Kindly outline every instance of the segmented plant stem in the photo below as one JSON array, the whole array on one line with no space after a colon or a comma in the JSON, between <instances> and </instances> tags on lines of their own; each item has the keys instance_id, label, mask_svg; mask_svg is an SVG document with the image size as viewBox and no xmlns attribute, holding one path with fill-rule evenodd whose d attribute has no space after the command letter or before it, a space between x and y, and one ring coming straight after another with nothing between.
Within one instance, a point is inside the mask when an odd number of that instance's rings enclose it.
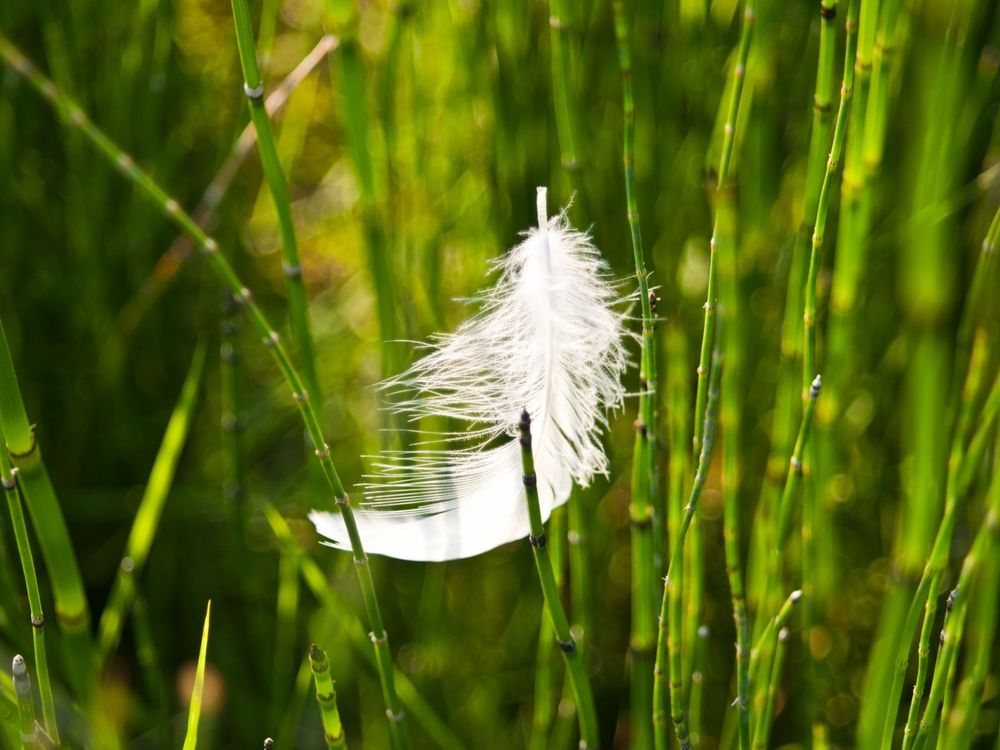
<instances>
[{"instance_id":1,"label":"segmented plant stem","mask_svg":"<svg viewBox=\"0 0 1000 750\"><path fill-rule=\"evenodd\" d=\"M309 661L315 685L316 698L319 706L325 735L326 744L329 750L346 750L347 744L337 705L334 684L330 674L330 665L326 652L314 643L309 647Z\"/></svg>"},{"instance_id":2,"label":"segmented plant stem","mask_svg":"<svg viewBox=\"0 0 1000 750\"><path fill-rule=\"evenodd\" d=\"M5 443L0 449L6 451L18 473L18 481L21 495L29 512L52 588L57 621L64 636L67 665L73 685L83 702L89 696L91 684L92 643L89 632L90 614L76 557L60 505L42 459L41 450L34 428L29 423L21 395L4 327L0 320L0 427ZM0 34L0 55L5 55L8 48Z\"/></svg>"},{"instance_id":3,"label":"segmented plant stem","mask_svg":"<svg viewBox=\"0 0 1000 750\"><path fill-rule=\"evenodd\" d=\"M617 48L623 95L623 158L627 209L642 316L639 413L635 423L630 514L632 527L632 633L630 641L630 656L633 747L649 748L653 740L649 720L653 710L650 679L655 635L654 627L658 546L658 527L662 519L655 502L656 488L656 353L653 314L655 294L650 290L640 227L635 181L635 113L629 33L624 0L614 0L612 4Z\"/></svg>"},{"instance_id":4,"label":"segmented plant stem","mask_svg":"<svg viewBox=\"0 0 1000 750\"><path fill-rule=\"evenodd\" d=\"M520 437L523 480L530 524L529 538L539 576L546 608L555 633L555 637L563 655L569 680L577 707L581 737L580 750L594 750L599 747L598 719L593 695L582 652L577 646L570 631L569 622L561 601L557 582L546 544L545 531L541 516L532 448L530 415L525 410L520 417Z\"/></svg>"},{"instance_id":5,"label":"segmented plant stem","mask_svg":"<svg viewBox=\"0 0 1000 750\"><path fill-rule=\"evenodd\" d=\"M703 330L698 368L693 441L693 454L699 455L705 429L704 419L712 351L715 344L716 310L718 303L718 277L716 255L718 220L717 214L710 244L710 256ZM717 190L727 186L735 143L736 125L739 115L746 74L746 66L753 29L756 19L755 0L746 0L736 60L733 71L733 83L726 117L723 127L723 138L717 177Z\"/></svg>"},{"instance_id":6,"label":"segmented plant stem","mask_svg":"<svg viewBox=\"0 0 1000 750\"><path fill-rule=\"evenodd\" d=\"M26 524L18 492L17 469L12 466L6 450L2 448L3 434L0 429L0 476L7 502L29 603L29 611L35 661L35 668L39 684L44 727L55 743L59 744L59 736L55 713L51 679L49 672L44 629L44 616L38 582Z\"/></svg>"},{"instance_id":7,"label":"segmented plant stem","mask_svg":"<svg viewBox=\"0 0 1000 750\"><path fill-rule=\"evenodd\" d=\"M307 394L301 377L281 343L280 338L218 247L217 243L171 198L83 113L77 104L37 70L4 36L0 35L0 57L31 84L34 89L60 113L69 125L80 132L99 152L163 211L165 215L187 233L204 254L211 269L230 290L267 348L290 388L309 436L316 448L315 452L336 504L342 513L350 540L377 660L379 675L394 743L397 747L409 746L403 714L396 692L387 633L383 624L368 558L364 551L351 505L333 460L316 412Z\"/></svg>"},{"instance_id":8,"label":"segmented plant stem","mask_svg":"<svg viewBox=\"0 0 1000 750\"><path fill-rule=\"evenodd\" d=\"M930 656L931 635L934 627L937 608L938 592L940 588L942 574L940 570L930 582L930 593L925 602L925 612L918 643L918 666L912 693L912 697L904 730L902 750L909 750L912 746L920 708L922 706Z\"/></svg>"},{"instance_id":9,"label":"segmented plant stem","mask_svg":"<svg viewBox=\"0 0 1000 750\"><path fill-rule=\"evenodd\" d=\"M19 654L12 659L12 680L16 699L18 715L18 721L21 743L24 748L32 748L39 747L39 728L36 721L30 678L24 658Z\"/></svg>"},{"instance_id":10,"label":"segmented plant stem","mask_svg":"<svg viewBox=\"0 0 1000 750\"><path fill-rule=\"evenodd\" d=\"M772 665L767 683L763 690L766 695L765 706L757 718L754 735L753 746L754 750L764 750L768 745L771 727L773 723L778 689L781 679L786 651L786 644L789 638L790 632L787 627L783 627L778 631L775 643Z\"/></svg>"},{"instance_id":11,"label":"segmented plant stem","mask_svg":"<svg viewBox=\"0 0 1000 750\"><path fill-rule=\"evenodd\" d=\"M323 415L323 399L318 377L310 318L297 239L292 216L287 182L279 157L271 123L265 105L264 86L258 64L255 43L247 0L232 0L231 3L244 82L244 91L247 97L250 114L257 136L256 142L265 178L276 210L283 255L283 266L288 296L290 325L300 365L313 408L318 415Z\"/></svg>"},{"instance_id":12,"label":"segmented plant stem","mask_svg":"<svg viewBox=\"0 0 1000 750\"><path fill-rule=\"evenodd\" d=\"M689 750L691 745L682 693L681 666L681 628L680 597L671 597L671 589L679 585L676 577L684 552L684 540L698 508L711 459L722 363L721 352L716 348L713 355L712 372L706 397L705 428L697 468L677 536L677 543L672 550L665 580L659 619L654 674L653 717L655 747L659 750L666 750L669 745L666 722L666 705L668 688L671 702L671 716L678 742L682 750Z\"/></svg>"}]
</instances>

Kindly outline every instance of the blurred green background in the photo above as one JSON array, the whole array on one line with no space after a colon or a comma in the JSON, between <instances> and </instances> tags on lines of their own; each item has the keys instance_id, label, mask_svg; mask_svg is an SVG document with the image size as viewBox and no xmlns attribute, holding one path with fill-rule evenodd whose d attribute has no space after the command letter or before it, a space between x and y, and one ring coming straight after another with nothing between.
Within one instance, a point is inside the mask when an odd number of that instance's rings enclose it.
<instances>
[{"instance_id":1,"label":"blurred green background","mask_svg":"<svg viewBox=\"0 0 1000 750\"><path fill-rule=\"evenodd\" d=\"M164 721L183 732L185 675L196 657L206 599L214 600L209 660L219 701L208 708L207 747L256 747L270 734L284 747L321 747L318 710L295 679L311 639L328 649L349 739L367 747L388 747L378 681L343 632L359 624L316 603L255 505L254 497L272 500L331 580L349 615L364 611L348 555L321 548L305 514L325 492L305 453L303 431L278 373L247 325L239 326L239 387L247 476L241 493L226 485L217 348L223 308L221 286L196 256L173 272L168 253L177 231L11 71L0 70L0 308L27 405L72 534L95 618L103 608L156 451L199 338L212 344L193 426L140 582L159 659L159 686L145 681L130 625L101 682L102 746L161 747ZM630 284L633 271L623 184L621 87L609 3L573 2L564 14L578 165L563 164L554 108L550 8L540 0L330 3L302 0L251 3L268 93L329 32L343 41L299 83L274 121L291 192L326 399L325 428L344 481L353 486L386 438L375 383L411 362L415 342L456 326L469 312L461 300L487 284L487 265L533 223L535 186L549 185L550 205L567 205L577 227L589 228L615 274ZM925 0L905 5L890 65L884 160L871 178L871 212L856 247L861 269L839 306L828 307L840 250L836 190L820 281L820 331L841 330L836 342L820 333L820 360L832 394L818 416L818 616L809 640L821 666L817 709L835 744L852 747L866 665L893 565L922 564L938 516L954 387L955 336L973 267L997 201L998 22L995 3ZM185 208L193 209L248 121L229 3L218 0L144 0L128 3L7 0L0 7L0 28ZM711 165L718 161L723 97L739 31L736 0L629 3L637 123L636 170L641 225L659 302L661 373L679 357L693 384L705 297L712 218ZM793 248L801 224L819 30L816 2L760 2L735 157L740 314L730 325L744 343L740 498L748 537L759 495L783 475L786 457L770 455L782 366L781 329ZM431 566L374 558L376 582L398 663L462 741L483 748L522 747L529 732L541 597L527 544L513 544L471 560ZM607 746L626 746L629 611L629 479L635 402L630 400L607 435L612 475L585 492L595 601L590 661ZM210 226L221 247L284 334L287 308L274 210L252 148ZM705 669L701 747L716 747L731 689L733 628L722 550L722 503L716 462L700 511L706 596L697 620L712 630ZM807 734L796 710L783 711L801 655L795 648L774 731L776 746ZM996 731L1000 685L994 667L981 723L985 737ZM369 260L374 242L389 260L381 315ZM977 500L961 517L956 537L959 561L982 514ZM360 61L362 120L345 76L345 48ZM28 648L26 622L0 631L5 652ZM21 588L6 522L3 573ZM562 717L553 745L575 746L573 718ZM958 50L955 78L941 82L939 70L949 49ZM974 316L995 337L996 307L987 305ZM417 746L433 746L423 729L412 728ZM661 418L677 407L661 390ZM844 27L837 19L839 82ZM56 681L66 680L55 649Z\"/></svg>"}]
</instances>

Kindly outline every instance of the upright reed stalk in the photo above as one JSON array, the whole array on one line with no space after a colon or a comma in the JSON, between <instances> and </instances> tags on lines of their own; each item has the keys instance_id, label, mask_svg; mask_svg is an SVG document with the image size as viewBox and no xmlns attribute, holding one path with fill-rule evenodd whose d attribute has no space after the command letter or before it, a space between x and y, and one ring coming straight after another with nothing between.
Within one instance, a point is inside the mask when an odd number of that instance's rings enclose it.
<instances>
[{"instance_id":1,"label":"upright reed stalk","mask_svg":"<svg viewBox=\"0 0 1000 750\"><path fill-rule=\"evenodd\" d=\"M29 512L52 588L57 621L63 634L67 667L78 696L84 701L90 693L92 646L89 630L90 618L89 609L76 558L59 502L42 459L41 450L34 426L28 422L4 328L0 321L0 430L6 443L0 449L6 451L17 470L21 495ZM0 34L0 55L6 58L11 49Z\"/></svg>"},{"instance_id":2,"label":"upright reed stalk","mask_svg":"<svg viewBox=\"0 0 1000 750\"><path fill-rule=\"evenodd\" d=\"M653 708L649 677L654 656L656 583L658 548L654 543L660 535L653 532L663 522L656 508L656 353L653 314L654 293L650 291L640 228L635 181L635 115L629 35L624 0L613 0L614 23L623 95L623 159L627 209L642 316L639 397L639 413L635 423L630 514L632 529L632 632L630 642L630 659L633 747L651 747L652 737L648 720Z\"/></svg>"},{"instance_id":3,"label":"upright reed stalk","mask_svg":"<svg viewBox=\"0 0 1000 750\"><path fill-rule=\"evenodd\" d=\"M596 750L599 746L599 733L596 707L583 655L572 637L568 620L562 604L551 560L548 554L545 532L540 509L532 448L530 415L525 411L521 414L520 431L521 456L524 485L530 524L529 536L548 614L552 624L557 642L563 653L567 673L577 707L581 737L580 750Z\"/></svg>"},{"instance_id":4,"label":"upright reed stalk","mask_svg":"<svg viewBox=\"0 0 1000 750\"><path fill-rule=\"evenodd\" d=\"M244 82L244 92L247 97L250 114L257 136L256 141L265 178L276 210L283 255L283 267L288 295L290 326L312 408L322 418L323 413L323 398L319 383L310 318L297 239L292 216L287 181L281 165L270 119L265 105L264 86L258 64L255 44L247 0L232 0L231 3Z\"/></svg>"},{"instance_id":5,"label":"upright reed stalk","mask_svg":"<svg viewBox=\"0 0 1000 750\"><path fill-rule=\"evenodd\" d=\"M39 684L44 727L55 743L59 744L59 735L56 721L51 679L49 671L44 630L44 616L37 577L27 529L17 488L17 469L12 466L6 451L2 448L3 434L0 429L0 477L7 500L13 530L28 597L36 672Z\"/></svg>"},{"instance_id":6,"label":"upright reed stalk","mask_svg":"<svg viewBox=\"0 0 1000 750\"><path fill-rule=\"evenodd\" d=\"M316 448L315 453L337 506L344 516L367 615L394 747L408 747L408 739L402 710L396 693L388 635L383 624L368 558L364 551L351 505L334 463L316 412L305 391L302 378L283 347L279 336L218 248L218 244L171 198L83 113L77 104L36 69L4 36L0 35L0 57L62 115L64 121L80 133L113 165L162 210L165 215L187 233L204 254L211 269L230 290L267 348L290 388L309 436ZM0 377L4 373L0 356ZM28 430L28 447L32 446Z\"/></svg>"},{"instance_id":7,"label":"upright reed stalk","mask_svg":"<svg viewBox=\"0 0 1000 750\"><path fill-rule=\"evenodd\" d=\"M735 651L735 668L737 683L737 695L735 703L737 709L740 749L750 749L749 680L749 636L740 539L740 511L739 502L741 482L740 470L741 458L740 440L741 430L742 358L741 314L734 213L731 192L725 188L715 196L717 213L719 217L718 246L720 282L720 317L722 321L722 348L726 366L721 378L720 414L723 442L723 495L724 515L723 528L726 568L729 582L736 638Z\"/></svg>"},{"instance_id":8,"label":"upright reed stalk","mask_svg":"<svg viewBox=\"0 0 1000 750\"><path fill-rule=\"evenodd\" d=\"M679 609L680 597L671 597L671 590L680 585L675 577L684 553L684 539L698 509L711 458L722 364L721 353L715 348L707 393L703 439L696 472L677 534L678 543L672 550L664 585L664 592L661 602L654 671L653 719L656 750L667 750L669 745L665 715L668 687L670 696L671 716L681 750L689 750L691 743L682 693L681 666L681 621Z\"/></svg>"},{"instance_id":9,"label":"upright reed stalk","mask_svg":"<svg viewBox=\"0 0 1000 750\"><path fill-rule=\"evenodd\" d=\"M326 652L314 643L309 648L309 661L315 685L316 698L319 706L327 746L329 750L347 750L347 744L337 705L334 684L330 674L330 665Z\"/></svg>"}]
</instances>

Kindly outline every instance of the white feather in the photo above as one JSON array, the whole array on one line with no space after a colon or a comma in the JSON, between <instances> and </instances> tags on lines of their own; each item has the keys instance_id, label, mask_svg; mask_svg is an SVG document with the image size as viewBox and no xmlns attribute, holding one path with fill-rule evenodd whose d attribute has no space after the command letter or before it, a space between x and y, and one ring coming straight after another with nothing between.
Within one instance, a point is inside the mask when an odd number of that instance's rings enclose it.
<instances>
[{"instance_id":1,"label":"white feather","mask_svg":"<svg viewBox=\"0 0 1000 750\"><path fill-rule=\"evenodd\" d=\"M523 409L531 414L537 484L543 519L568 499L574 481L585 487L595 474L606 474L609 467L599 437L606 424L605 409L621 404L624 394L620 377L628 362L623 340L623 315L615 310L620 299L606 265L586 234L572 230L564 213L547 219L544 188L538 188L539 228L530 230L521 243L493 264L500 276L496 284L478 297L480 311L453 333L440 335L408 372L382 385L395 393L409 394L392 408L414 421L433 415L459 420L468 427L462 434L439 437L438 446L382 455L363 486L367 498L354 513L366 552L408 560L437 561L467 558L528 535L529 525L522 483L518 423ZM332 547L350 548L341 514L315 511L309 517Z\"/></svg>"}]
</instances>

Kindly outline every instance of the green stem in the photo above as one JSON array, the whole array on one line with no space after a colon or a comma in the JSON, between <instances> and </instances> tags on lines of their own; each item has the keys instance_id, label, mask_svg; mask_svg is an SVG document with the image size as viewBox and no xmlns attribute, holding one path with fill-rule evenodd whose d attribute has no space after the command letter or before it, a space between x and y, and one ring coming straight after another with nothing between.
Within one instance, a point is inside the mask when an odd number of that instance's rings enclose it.
<instances>
[{"instance_id":1,"label":"green stem","mask_svg":"<svg viewBox=\"0 0 1000 750\"><path fill-rule=\"evenodd\" d=\"M653 311L656 298L650 288L641 234L635 180L635 109L633 93L630 43L624 0L613 0L614 25L623 95L623 159L627 210L642 319L638 416L635 422L635 439L633 451L632 498L630 505L632 548L632 623L630 668L632 697L632 747L651 748L652 734L648 719L652 714L649 680L655 638L656 560L659 556L658 531L661 523L656 502L656 399L657 379L655 334Z\"/></svg>"},{"instance_id":2,"label":"green stem","mask_svg":"<svg viewBox=\"0 0 1000 750\"><path fill-rule=\"evenodd\" d=\"M0 450L0 476L6 497L28 597L36 671L41 699L44 727L55 743L59 744L59 735L56 721L51 680L49 672L44 630L44 616L38 582L26 524L17 488L17 469L12 466L5 451ZM0 430L0 443L3 434Z\"/></svg>"},{"instance_id":3,"label":"green stem","mask_svg":"<svg viewBox=\"0 0 1000 750\"><path fill-rule=\"evenodd\" d=\"M790 633L787 626L778 631L774 649L775 653L767 683L764 689L766 700L764 708L758 717L755 729L753 745L753 750L763 750L767 747L775 712L776 699L783 669L787 643Z\"/></svg>"},{"instance_id":4,"label":"green stem","mask_svg":"<svg viewBox=\"0 0 1000 750\"><path fill-rule=\"evenodd\" d=\"M17 468L21 495L29 512L52 588L57 621L64 636L67 664L77 694L85 701L90 692L92 645L89 631L90 617L88 605L75 553L59 502L44 464L34 426L29 424L19 387L4 327L0 320L0 427L12 465ZM0 34L0 53L6 57L8 47Z\"/></svg>"},{"instance_id":5,"label":"green stem","mask_svg":"<svg viewBox=\"0 0 1000 750\"><path fill-rule=\"evenodd\" d=\"M902 750L910 750L914 739L914 734L919 716L919 710L922 705L930 654L930 644L937 608L938 592L941 584L942 572L938 572L930 583L930 591L925 603L925 612L918 643L918 666L912 693L912 697L904 730Z\"/></svg>"},{"instance_id":6,"label":"green stem","mask_svg":"<svg viewBox=\"0 0 1000 750\"><path fill-rule=\"evenodd\" d=\"M573 639L567 617L561 601L559 589L547 547L538 496L531 437L531 417L525 410L521 415L520 434L522 470L530 525L529 541L532 547L547 611L552 623L557 643L562 651L578 712L581 738L580 745L581 750L596 750L599 746L598 719L593 694L582 653Z\"/></svg>"},{"instance_id":7,"label":"green stem","mask_svg":"<svg viewBox=\"0 0 1000 750\"><path fill-rule=\"evenodd\" d=\"M346 750L347 744L337 705L334 684L330 674L330 665L326 652L314 643L309 648L309 661L316 688L316 697L320 710L325 736L326 744L329 750Z\"/></svg>"},{"instance_id":8,"label":"green stem","mask_svg":"<svg viewBox=\"0 0 1000 750\"><path fill-rule=\"evenodd\" d=\"M249 8L246 0L231 0L240 60L244 78L244 91L247 97L250 114L257 136L256 142L264 174L276 210L283 255L283 267L288 295L290 326L312 407L318 415L323 415L323 398L319 383L307 298L303 280L303 273L292 215L287 183L279 158L274 134L265 104L264 87L258 64Z\"/></svg>"},{"instance_id":9,"label":"green stem","mask_svg":"<svg viewBox=\"0 0 1000 750\"><path fill-rule=\"evenodd\" d=\"M653 719L656 750L667 750L668 744L665 716L668 686L671 706L671 717L681 750L688 750L691 746L686 714L682 698L681 655L681 614L679 610L680 597L671 596L672 590L679 586L677 572L682 564L685 538L699 506L711 458L722 364L720 351L716 347L713 359L712 374L709 380L704 421L705 426L697 468L677 536L677 542L672 551L664 583L664 592L661 602L654 671Z\"/></svg>"},{"instance_id":10,"label":"green stem","mask_svg":"<svg viewBox=\"0 0 1000 750\"><path fill-rule=\"evenodd\" d=\"M190 237L205 255L209 265L241 306L280 370L290 389L312 443L317 446L315 453L337 506L341 510L348 533L366 611L394 746L407 747L408 741L403 715L396 692L388 636L383 624L368 558L364 551L351 504L334 463L317 415L307 394L300 375L280 342L280 338L218 247L217 242L201 229L193 219L99 129L87 117L74 101L60 91L31 64L31 63L0 34L0 58L26 79L39 94L62 114L66 122L76 129ZM3 368L0 356L0 377Z\"/></svg>"}]
</instances>

